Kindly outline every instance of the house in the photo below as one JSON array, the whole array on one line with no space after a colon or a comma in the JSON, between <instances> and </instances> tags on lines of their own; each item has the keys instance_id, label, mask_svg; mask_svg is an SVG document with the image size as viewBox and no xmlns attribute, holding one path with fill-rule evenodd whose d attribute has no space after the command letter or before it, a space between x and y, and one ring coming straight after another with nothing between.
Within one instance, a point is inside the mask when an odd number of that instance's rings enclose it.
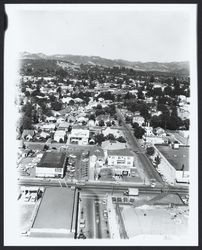
<instances>
[{"instance_id":1,"label":"house","mask_svg":"<svg viewBox=\"0 0 202 250\"><path fill-rule=\"evenodd\" d=\"M58 129L61 130L68 131L69 125L71 125L67 122L62 122L58 125Z\"/></svg>"},{"instance_id":2,"label":"house","mask_svg":"<svg viewBox=\"0 0 202 250\"><path fill-rule=\"evenodd\" d=\"M94 127L95 125L95 121L93 120L89 120L88 123L89 128L90 127Z\"/></svg>"},{"instance_id":3,"label":"house","mask_svg":"<svg viewBox=\"0 0 202 250\"><path fill-rule=\"evenodd\" d=\"M156 135L160 137L165 137L166 135L166 133L164 129L160 127L158 127L154 129L155 136Z\"/></svg>"},{"instance_id":4,"label":"house","mask_svg":"<svg viewBox=\"0 0 202 250\"><path fill-rule=\"evenodd\" d=\"M138 123L139 126L142 126L145 122L145 121L144 117L143 117L139 115L135 116L134 116L132 120L133 123Z\"/></svg>"},{"instance_id":5,"label":"house","mask_svg":"<svg viewBox=\"0 0 202 250\"><path fill-rule=\"evenodd\" d=\"M57 123L59 124L65 122L65 118L64 117L60 117L58 118L57 119Z\"/></svg>"},{"instance_id":6,"label":"house","mask_svg":"<svg viewBox=\"0 0 202 250\"><path fill-rule=\"evenodd\" d=\"M62 98L62 103L65 104L69 104L70 101L74 99L70 97L65 97L67 98Z\"/></svg>"},{"instance_id":7,"label":"house","mask_svg":"<svg viewBox=\"0 0 202 250\"><path fill-rule=\"evenodd\" d=\"M56 122L56 118L53 116L49 116L51 117L46 117L46 121L49 122Z\"/></svg>"},{"instance_id":8,"label":"house","mask_svg":"<svg viewBox=\"0 0 202 250\"><path fill-rule=\"evenodd\" d=\"M145 126L143 127L145 131L145 134L143 135L148 136L154 136L153 130L153 126L152 128L149 124L148 126Z\"/></svg>"},{"instance_id":9,"label":"house","mask_svg":"<svg viewBox=\"0 0 202 250\"><path fill-rule=\"evenodd\" d=\"M88 129L82 129L78 128L80 129L73 128L71 131L70 135L69 136L68 143L73 144L84 145L88 145L89 135L90 133Z\"/></svg>"},{"instance_id":10,"label":"house","mask_svg":"<svg viewBox=\"0 0 202 250\"><path fill-rule=\"evenodd\" d=\"M128 149L120 149L118 150L107 150L107 158L108 166L112 168L114 172L115 175L123 175L127 176L130 175L131 169L134 168L134 156L130 150Z\"/></svg>"},{"instance_id":11,"label":"house","mask_svg":"<svg viewBox=\"0 0 202 250\"><path fill-rule=\"evenodd\" d=\"M105 137L109 135L109 134L113 134L115 138L117 138L124 135L123 134L120 130L114 129L109 128L111 127L107 127L107 128L102 131L102 132Z\"/></svg>"},{"instance_id":12,"label":"house","mask_svg":"<svg viewBox=\"0 0 202 250\"><path fill-rule=\"evenodd\" d=\"M84 117L85 116L81 116L77 118L77 122L79 123L86 122L87 124L88 118Z\"/></svg>"},{"instance_id":13,"label":"house","mask_svg":"<svg viewBox=\"0 0 202 250\"><path fill-rule=\"evenodd\" d=\"M54 136L54 141L61 142L62 141L63 143L65 138L66 132L64 130L56 130Z\"/></svg>"},{"instance_id":14,"label":"house","mask_svg":"<svg viewBox=\"0 0 202 250\"><path fill-rule=\"evenodd\" d=\"M46 151L43 155L40 161L36 167L36 177L52 177L63 178L66 161L66 154L62 152L52 151Z\"/></svg>"},{"instance_id":15,"label":"house","mask_svg":"<svg viewBox=\"0 0 202 250\"><path fill-rule=\"evenodd\" d=\"M190 118L189 105L184 105L181 107L177 107L177 115L183 120L189 119Z\"/></svg>"},{"instance_id":16,"label":"house","mask_svg":"<svg viewBox=\"0 0 202 250\"><path fill-rule=\"evenodd\" d=\"M155 144L154 147L156 152L155 154L155 158L157 154L160 158L160 163L157 168L158 172L162 174L167 182L172 185L176 183L189 183L189 146L183 146L178 144L180 143L173 143L169 145L167 144Z\"/></svg>"},{"instance_id":17,"label":"house","mask_svg":"<svg viewBox=\"0 0 202 250\"><path fill-rule=\"evenodd\" d=\"M146 144L151 146L155 144L161 144L165 143L165 137L153 135L144 135L143 137L145 141Z\"/></svg>"},{"instance_id":18,"label":"house","mask_svg":"<svg viewBox=\"0 0 202 250\"><path fill-rule=\"evenodd\" d=\"M35 131L33 130L24 129L22 134L21 138L24 139L28 140L33 139L34 135L35 135Z\"/></svg>"},{"instance_id":19,"label":"house","mask_svg":"<svg viewBox=\"0 0 202 250\"><path fill-rule=\"evenodd\" d=\"M57 126L53 123L54 124L49 123L51 124L45 124L42 126L42 130L45 131L53 131L56 127Z\"/></svg>"},{"instance_id":20,"label":"house","mask_svg":"<svg viewBox=\"0 0 202 250\"><path fill-rule=\"evenodd\" d=\"M96 125L99 125L99 123L102 119L106 125L106 122L110 121L110 115L100 115L96 117Z\"/></svg>"},{"instance_id":21,"label":"house","mask_svg":"<svg viewBox=\"0 0 202 250\"><path fill-rule=\"evenodd\" d=\"M41 138L46 138L50 136L50 134L43 131L42 131L39 136Z\"/></svg>"}]
</instances>

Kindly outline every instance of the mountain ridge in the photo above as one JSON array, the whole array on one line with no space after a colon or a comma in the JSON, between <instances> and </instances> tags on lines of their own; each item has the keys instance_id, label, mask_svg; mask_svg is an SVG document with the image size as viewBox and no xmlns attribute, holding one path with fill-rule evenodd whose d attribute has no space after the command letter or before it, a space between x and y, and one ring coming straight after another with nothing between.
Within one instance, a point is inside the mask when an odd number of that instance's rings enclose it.
<instances>
[{"instance_id":1,"label":"mountain ridge","mask_svg":"<svg viewBox=\"0 0 202 250\"><path fill-rule=\"evenodd\" d=\"M73 63L76 65L86 64L89 65L94 65L110 67L126 67L131 68L135 70L148 71L155 71L177 73L188 75L189 73L189 63L188 61L184 61L162 62L158 62L152 61L148 62L134 61L134 62L122 59L109 59L98 56L89 56L79 55L63 54L59 54L47 55L43 53L37 53L21 52L19 55L19 59L30 59L35 60L39 59L50 60L59 60Z\"/></svg>"}]
</instances>

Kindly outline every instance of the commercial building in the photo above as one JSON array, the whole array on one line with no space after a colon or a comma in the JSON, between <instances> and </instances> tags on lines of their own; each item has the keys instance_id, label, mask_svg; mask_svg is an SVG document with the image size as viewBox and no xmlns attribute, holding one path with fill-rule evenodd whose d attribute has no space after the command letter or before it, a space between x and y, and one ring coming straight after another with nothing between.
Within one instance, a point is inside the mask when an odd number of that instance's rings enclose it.
<instances>
[{"instance_id":1,"label":"commercial building","mask_svg":"<svg viewBox=\"0 0 202 250\"><path fill-rule=\"evenodd\" d=\"M89 135L89 130L85 129L72 129L70 136L69 134L69 138L68 142L71 144L86 145L88 145Z\"/></svg>"},{"instance_id":2,"label":"commercial building","mask_svg":"<svg viewBox=\"0 0 202 250\"><path fill-rule=\"evenodd\" d=\"M130 150L128 149L120 149L118 150L108 150L107 153L107 159L108 165L110 168L111 166L113 170L115 175L124 175L126 176L130 174L132 168L134 168L134 156Z\"/></svg>"},{"instance_id":3,"label":"commercial building","mask_svg":"<svg viewBox=\"0 0 202 250\"><path fill-rule=\"evenodd\" d=\"M176 143L177 144L169 144L171 145L165 144L155 144L156 153L160 158L160 163L158 166L158 170L165 178L170 184L175 184L175 182L180 183L189 183L189 146L183 146Z\"/></svg>"},{"instance_id":4,"label":"commercial building","mask_svg":"<svg viewBox=\"0 0 202 250\"><path fill-rule=\"evenodd\" d=\"M58 237L73 238L75 233L76 211L77 203L76 205L77 197L77 192L67 188L52 187L50 188L46 188L35 219L30 232L30 236L34 237Z\"/></svg>"},{"instance_id":5,"label":"commercial building","mask_svg":"<svg viewBox=\"0 0 202 250\"><path fill-rule=\"evenodd\" d=\"M41 159L36 168L36 177L56 177L61 178L64 176L64 172L66 161L66 154L63 152L49 151L51 152L46 151L48 152L45 152Z\"/></svg>"},{"instance_id":6,"label":"commercial building","mask_svg":"<svg viewBox=\"0 0 202 250\"><path fill-rule=\"evenodd\" d=\"M144 205L137 207L127 206L123 206L121 211L121 215L125 230L128 238L131 239L144 239L149 236L155 237L156 240L165 238L165 236L169 236L169 238L175 237L180 238L187 234L189 207L181 205L172 207L168 204L164 204L162 205ZM133 223L136 221L137 223Z\"/></svg>"}]
</instances>

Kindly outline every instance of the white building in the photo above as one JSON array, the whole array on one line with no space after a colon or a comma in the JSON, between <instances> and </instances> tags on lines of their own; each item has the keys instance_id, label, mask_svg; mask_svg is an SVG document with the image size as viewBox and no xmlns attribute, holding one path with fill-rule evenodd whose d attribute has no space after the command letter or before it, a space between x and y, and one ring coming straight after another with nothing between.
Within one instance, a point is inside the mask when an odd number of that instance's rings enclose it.
<instances>
[{"instance_id":1,"label":"white building","mask_svg":"<svg viewBox=\"0 0 202 250\"><path fill-rule=\"evenodd\" d=\"M115 175L130 175L131 169L134 168L134 155L127 149L121 149L117 150L108 150L107 153L107 157L108 165L110 168L111 166L113 170Z\"/></svg>"},{"instance_id":2,"label":"white building","mask_svg":"<svg viewBox=\"0 0 202 250\"><path fill-rule=\"evenodd\" d=\"M61 139L64 143L64 140L66 133L64 130L56 130L54 136L54 141L60 142Z\"/></svg>"},{"instance_id":3,"label":"white building","mask_svg":"<svg viewBox=\"0 0 202 250\"><path fill-rule=\"evenodd\" d=\"M179 144L164 145L160 145L156 144L154 147L156 151L154 158L157 154L160 158L160 163L157 168L158 172L162 174L165 179L169 184L173 185L176 183L189 183L189 147L187 146L179 146Z\"/></svg>"},{"instance_id":4,"label":"white building","mask_svg":"<svg viewBox=\"0 0 202 250\"><path fill-rule=\"evenodd\" d=\"M115 129L113 129L109 127L107 127L107 128L102 131L102 132L105 137L109 135L109 134L113 134L115 138L117 138L121 136L123 136L123 135L122 131Z\"/></svg>"},{"instance_id":5,"label":"white building","mask_svg":"<svg viewBox=\"0 0 202 250\"><path fill-rule=\"evenodd\" d=\"M69 138L68 142L71 144L86 145L88 145L89 135L89 130L85 129L72 129L70 136L69 134Z\"/></svg>"},{"instance_id":6,"label":"white building","mask_svg":"<svg viewBox=\"0 0 202 250\"><path fill-rule=\"evenodd\" d=\"M145 121L144 117L140 116L134 116L132 122L134 123L138 123L139 126L142 126L145 122Z\"/></svg>"},{"instance_id":7,"label":"white building","mask_svg":"<svg viewBox=\"0 0 202 250\"><path fill-rule=\"evenodd\" d=\"M54 124L44 124L41 129L44 131L51 131L55 129L56 125Z\"/></svg>"}]
</instances>

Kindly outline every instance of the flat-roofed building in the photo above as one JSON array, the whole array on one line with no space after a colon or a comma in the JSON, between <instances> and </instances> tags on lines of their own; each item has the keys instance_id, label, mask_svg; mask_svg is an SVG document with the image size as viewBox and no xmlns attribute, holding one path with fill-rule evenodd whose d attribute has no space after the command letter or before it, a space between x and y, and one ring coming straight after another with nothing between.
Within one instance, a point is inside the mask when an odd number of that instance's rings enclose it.
<instances>
[{"instance_id":1,"label":"flat-roofed building","mask_svg":"<svg viewBox=\"0 0 202 250\"><path fill-rule=\"evenodd\" d=\"M30 232L30 236L41 237L61 237L72 238L74 237L76 218L76 202L78 193L77 192L67 188L54 187L46 188L35 219Z\"/></svg>"},{"instance_id":2,"label":"flat-roofed building","mask_svg":"<svg viewBox=\"0 0 202 250\"><path fill-rule=\"evenodd\" d=\"M175 182L180 183L189 183L189 146L184 146L177 144L178 146L177 147L173 145L159 144L155 144L154 146L156 150L156 154L158 154L160 158L160 163L158 166L158 170L165 178L170 184L175 184Z\"/></svg>"},{"instance_id":3,"label":"flat-roofed building","mask_svg":"<svg viewBox=\"0 0 202 250\"><path fill-rule=\"evenodd\" d=\"M88 144L89 137L90 133L88 129L72 129L70 136L69 134L69 138L68 142L71 144L86 145Z\"/></svg>"},{"instance_id":4,"label":"flat-roofed building","mask_svg":"<svg viewBox=\"0 0 202 250\"><path fill-rule=\"evenodd\" d=\"M120 149L116 150L107 150L107 158L108 166L113 168L115 175L129 175L131 168L134 168L134 156L130 150L128 149Z\"/></svg>"},{"instance_id":5,"label":"flat-roofed building","mask_svg":"<svg viewBox=\"0 0 202 250\"><path fill-rule=\"evenodd\" d=\"M50 152L45 152L42 157L36 168L36 177L56 177L61 178L64 176L64 172L66 161L66 154L63 152L52 151Z\"/></svg>"}]
</instances>

